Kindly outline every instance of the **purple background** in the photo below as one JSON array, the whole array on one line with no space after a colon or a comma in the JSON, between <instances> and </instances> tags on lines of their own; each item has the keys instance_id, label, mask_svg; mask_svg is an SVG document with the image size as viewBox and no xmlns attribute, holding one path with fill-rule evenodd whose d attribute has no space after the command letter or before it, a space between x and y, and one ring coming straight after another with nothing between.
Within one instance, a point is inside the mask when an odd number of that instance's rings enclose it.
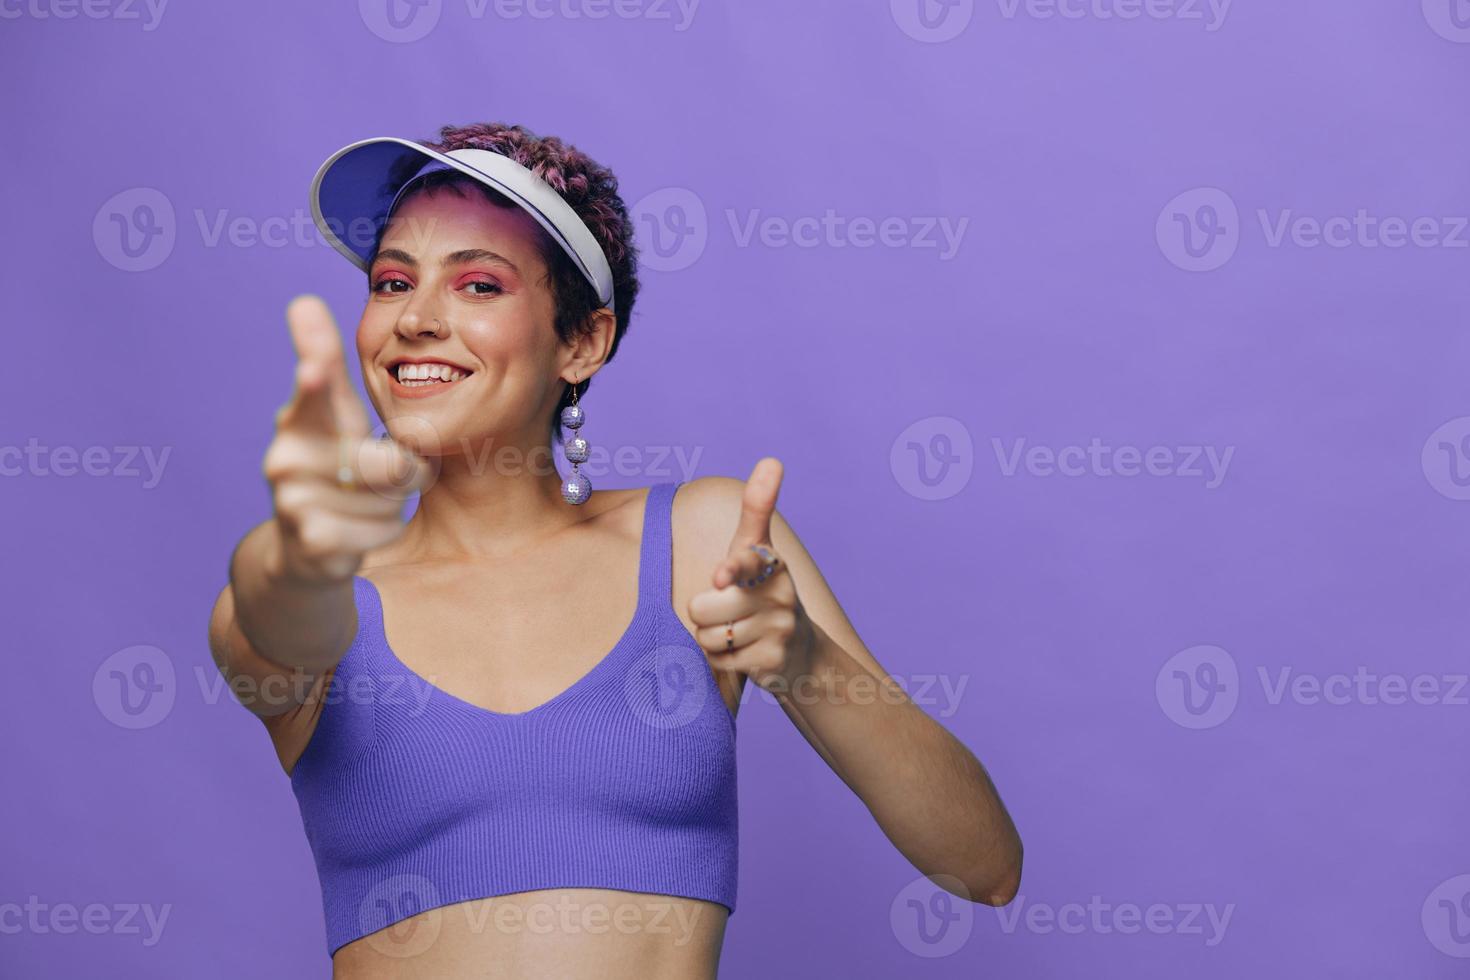
<instances>
[{"instance_id":1,"label":"purple background","mask_svg":"<svg viewBox=\"0 0 1470 980\"><path fill-rule=\"evenodd\" d=\"M1470 139L1460 106L1470 62L1470 3L1236 2L1222 19L1201 0L1154 0L1133 20L1129 0L1089 0L1076 18L1005 0L958 4L926 41L912 1L853 3L704 0L690 18L655 0L622 0L629 17L546 17L441 0L395 34L381 0L329 4L169 4L161 14L110 0L68 20L63 0L29 0L0 19L7 377L3 428L8 658L21 669L0 718L9 769L0 811L0 976L327 977L318 886L294 800L260 724L219 690L204 636L234 543L269 511L259 465L294 365L282 310L296 292L320 292L350 332L361 308L362 277L305 229L263 245L248 233L307 227L307 182L332 150L367 135L431 137L442 123L517 121L580 146L617 172L651 266L626 345L586 398L598 445L633 447L636 464L600 487L747 473L765 453L786 462L782 506L870 647L917 697L926 676L965 686L956 701L930 687L927 706L982 757L1016 820L1028 850L1021 898L1008 910L952 906L970 919L918 921L913 871L775 706L753 697L740 713L741 897L721 964L727 977L1463 976L1470 951L1470 801L1464 766L1467 498ZM110 911L99 935L18 924L5 902L147 904L170 914L154 945ZM738 235L752 213L789 222L828 211L906 229L865 248L841 230L808 247ZM1007 466L1015 443L1057 451L1093 441L1155 453L1157 475ZM1398 248L1372 228L1312 248L1309 227L1274 239L1280 219L1354 217L1429 219ZM142 679L145 662L162 688L133 729L111 671ZM1374 676L1328 704L1303 687L1275 697L1282 670L1307 685L1361 670ZM908 241L933 218L967 222L956 255ZM136 216L165 231L129 260L116 222ZM1186 472L1191 445L1233 454L1220 481ZM1128 933L1130 902L1173 924ZM1231 911L1222 937L1203 914L1185 929L1189 905ZM1420 702L1393 704L1392 673L1420 686ZM94 446L93 475L57 473ZM159 480L129 453L168 454ZM1046 914L1093 904L1063 932ZM657 447L702 454L683 471ZM222 213L244 233L209 239Z\"/></svg>"}]
</instances>

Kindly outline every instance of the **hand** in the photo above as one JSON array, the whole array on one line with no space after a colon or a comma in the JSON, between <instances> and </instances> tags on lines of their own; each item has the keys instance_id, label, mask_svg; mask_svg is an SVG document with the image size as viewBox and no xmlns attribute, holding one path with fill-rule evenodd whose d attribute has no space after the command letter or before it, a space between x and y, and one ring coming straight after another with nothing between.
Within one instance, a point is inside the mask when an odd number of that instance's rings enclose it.
<instances>
[{"instance_id":1,"label":"hand","mask_svg":"<svg viewBox=\"0 0 1470 980\"><path fill-rule=\"evenodd\" d=\"M689 615L698 628L694 636L718 669L745 674L764 688L790 688L791 683L810 669L816 631L798 598L794 581L772 546L770 530L783 472L781 461L768 456L757 463L743 490L741 518L725 559L713 570L711 588L690 598Z\"/></svg>"},{"instance_id":2,"label":"hand","mask_svg":"<svg viewBox=\"0 0 1470 980\"><path fill-rule=\"evenodd\" d=\"M425 460L390 439L373 439L369 413L355 392L347 372L340 335L325 303L314 296L297 296L287 308L287 320L298 358L293 398L276 413L276 433L266 453L262 469L272 491L279 546L274 570L288 578L320 585L337 582L353 577L367 552L399 537L405 525L401 515L403 499L428 484L432 470Z\"/></svg>"}]
</instances>

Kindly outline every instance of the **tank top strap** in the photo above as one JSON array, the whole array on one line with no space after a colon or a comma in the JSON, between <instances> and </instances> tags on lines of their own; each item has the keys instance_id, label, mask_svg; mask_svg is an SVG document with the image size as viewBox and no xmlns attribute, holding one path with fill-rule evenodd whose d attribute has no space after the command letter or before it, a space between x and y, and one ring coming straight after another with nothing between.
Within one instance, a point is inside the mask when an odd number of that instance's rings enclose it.
<instances>
[{"instance_id":1,"label":"tank top strap","mask_svg":"<svg viewBox=\"0 0 1470 980\"><path fill-rule=\"evenodd\" d=\"M645 504L639 569L639 605L659 612L665 607L672 608L672 503L679 481L671 481L650 486Z\"/></svg>"}]
</instances>

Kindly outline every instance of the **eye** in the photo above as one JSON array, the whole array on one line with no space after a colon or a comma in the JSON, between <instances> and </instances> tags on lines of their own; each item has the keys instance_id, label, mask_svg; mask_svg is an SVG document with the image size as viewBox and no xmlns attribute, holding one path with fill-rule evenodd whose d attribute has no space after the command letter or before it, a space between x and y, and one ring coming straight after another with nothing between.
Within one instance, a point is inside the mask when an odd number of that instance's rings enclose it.
<instances>
[{"instance_id":1,"label":"eye","mask_svg":"<svg viewBox=\"0 0 1470 980\"><path fill-rule=\"evenodd\" d=\"M385 274L373 285L372 292L377 293L401 292L409 288L410 284L405 280L395 275L389 274ZM402 286L403 289L384 288L392 286Z\"/></svg>"},{"instance_id":2,"label":"eye","mask_svg":"<svg viewBox=\"0 0 1470 980\"><path fill-rule=\"evenodd\" d=\"M465 284L465 288L470 291L471 295L482 296L497 295L505 291L499 284L492 281L473 280Z\"/></svg>"}]
</instances>

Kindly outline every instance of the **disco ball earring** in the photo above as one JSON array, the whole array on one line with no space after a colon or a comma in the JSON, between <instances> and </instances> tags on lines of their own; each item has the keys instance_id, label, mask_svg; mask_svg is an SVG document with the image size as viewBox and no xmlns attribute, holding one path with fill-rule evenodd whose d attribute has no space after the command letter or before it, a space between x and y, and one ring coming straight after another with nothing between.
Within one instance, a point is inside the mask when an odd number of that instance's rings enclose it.
<instances>
[{"instance_id":1,"label":"disco ball earring","mask_svg":"<svg viewBox=\"0 0 1470 980\"><path fill-rule=\"evenodd\" d=\"M590 496L591 484L587 477L579 471L579 465L587 460L589 452L589 444L578 432L585 421L585 413L578 403L578 382L574 379L572 390L572 403L561 410L560 423L573 431L573 437L564 443L564 456L572 465L572 474L562 482L562 494L567 503L575 505L583 504Z\"/></svg>"}]
</instances>

